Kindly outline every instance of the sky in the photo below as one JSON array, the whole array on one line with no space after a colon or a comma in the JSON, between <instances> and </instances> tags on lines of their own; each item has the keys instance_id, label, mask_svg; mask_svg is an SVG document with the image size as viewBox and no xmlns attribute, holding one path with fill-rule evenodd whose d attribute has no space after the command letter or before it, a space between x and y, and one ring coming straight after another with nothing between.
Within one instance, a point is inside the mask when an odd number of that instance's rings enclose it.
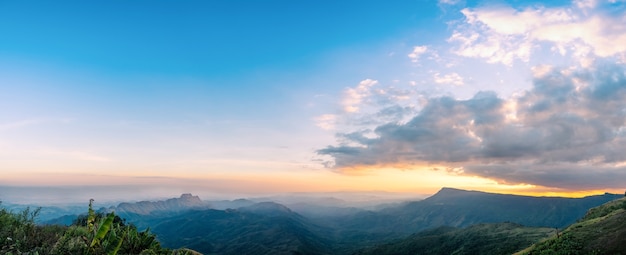
<instances>
[{"instance_id":1,"label":"sky","mask_svg":"<svg viewBox=\"0 0 626 255\"><path fill-rule=\"evenodd\" d=\"M182 192L240 195L298 192L377 191L431 195L443 186L514 194L577 196L607 192L622 193L626 185L626 2L617 0L601 1L475 1L453 0L427 1L232 1L56 1L52 2L0 1L0 186L61 189L73 188L86 197L103 197L107 191L132 199L149 196L176 196Z\"/></svg>"}]
</instances>

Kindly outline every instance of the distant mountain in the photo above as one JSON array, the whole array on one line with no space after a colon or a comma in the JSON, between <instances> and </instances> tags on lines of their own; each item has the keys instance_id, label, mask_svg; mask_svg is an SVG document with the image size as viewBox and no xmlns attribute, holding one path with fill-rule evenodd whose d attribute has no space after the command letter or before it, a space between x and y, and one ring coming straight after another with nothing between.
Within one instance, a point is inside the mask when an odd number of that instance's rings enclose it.
<instances>
[{"instance_id":1,"label":"distant mountain","mask_svg":"<svg viewBox=\"0 0 626 255\"><path fill-rule=\"evenodd\" d=\"M578 222L570 226L561 233L547 240L541 242L523 251L515 254L523 255L536 254L588 254L607 255L626 254L626 198L622 198L592 209Z\"/></svg>"},{"instance_id":2,"label":"distant mountain","mask_svg":"<svg viewBox=\"0 0 626 255\"><path fill-rule=\"evenodd\" d=\"M292 210L306 217L311 218L320 218L342 216L348 216L353 215L360 212L364 212L368 210L360 208L352 207L332 206L328 206L316 204L304 203L296 203L285 205Z\"/></svg>"},{"instance_id":3,"label":"distant mountain","mask_svg":"<svg viewBox=\"0 0 626 255\"><path fill-rule=\"evenodd\" d=\"M31 211L32 210L39 209L38 215L35 219L36 223L41 224L54 224L58 223L63 225L65 223L70 224L71 222L64 221L59 218L63 217L67 218L72 216L69 215L76 215L85 211L85 208L87 208L87 202L83 205L78 205L74 204L61 206L57 205L49 205L43 206L33 205L13 204L1 202L0 207L6 208L10 211L22 211L29 207Z\"/></svg>"},{"instance_id":4,"label":"distant mountain","mask_svg":"<svg viewBox=\"0 0 626 255\"><path fill-rule=\"evenodd\" d=\"M345 231L383 232L409 234L441 226L464 227L480 223L488 223L511 222L528 226L562 228L571 224L583 216L588 209L616 199L623 195L608 194L578 198L548 197L537 197L501 194L462 190L449 188L444 188L436 194L422 201L410 202L397 207L388 208L377 212L362 212L352 215L323 221L331 227Z\"/></svg>"},{"instance_id":5,"label":"distant mountain","mask_svg":"<svg viewBox=\"0 0 626 255\"><path fill-rule=\"evenodd\" d=\"M276 216L281 217L279 216L290 217L295 217L302 218L290 209L284 205L273 202L261 202L248 206L239 208L238 211L252 213L260 215L269 216Z\"/></svg>"},{"instance_id":6,"label":"distant mountain","mask_svg":"<svg viewBox=\"0 0 626 255\"><path fill-rule=\"evenodd\" d=\"M273 202L264 202L237 209L217 210L212 209L204 210L195 210L162 220L152 229L164 246L169 247L186 247L207 254L329 254L331 250L331 240L327 239L324 234L326 230L313 224L303 217L284 206Z\"/></svg>"},{"instance_id":7,"label":"distant mountain","mask_svg":"<svg viewBox=\"0 0 626 255\"><path fill-rule=\"evenodd\" d=\"M142 230L153 224L149 221L161 217L165 217L175 215L179 213L193 209L200 209L209 208L209 205L201 200L198 196L194 196L190 194L183 194L178 198L173 198L161 201L153 201L127 202L121 203L116 206L110 206L107 208L100 208L98 211L107 213L114 212L119 216L133 223ZM38 222L47 225L70 225L77 218L79 213L83 213L87 206L74 206L72 211L66 210L62 210L57 207L43 207L41 212L48 212L45 217L38 218ZM49 213L50 212L55 212L55 214Z\"/></svg>"},{"instance_id":8,"label":"distant mountain","mask_svg":"<svg viewBox=\"0 0 626 255\"><path fill-rule=\"evenodd\" d=\"M209 205L210 209L222 210L229 209L236 209L242 207L249 206L255 204L256 202L246 199L236 199L234 200L227 200L211 201L207 201L208 206Z\"/></svg>"},{"instance_id":9,"label":"distant mountain","mask_svg":"<svg viewBox=\"0 0 626 255\"><path fill-rule=\"evenodd\" d=\"M407 238L355 252L354 255L410 255L414 254L431 255L447 254L464 255L482 254L499 255L507 255L519 251L540 240L555 234L556 230L552 228L541 228L525 227L521 225L513 223L495 223L491 224L480 224L471 226L463 229L451 227L440 227L435 229L423 231L412 235Z\"/></svg>"},{"instance_id":10,"label":"distant mountain","mask_svg":"<svg viewBox=\"0 0 626 255\"><path fill-rule=\"evenodd\" d=\"M113 209L120 214L128 213L132 213L140 215L149 215L156 212L172 212L185 211L191 209L195 209L208 208L208 205L204 202L197 196L192 195L187 193L188 194L183 194L178 198L174 198L168 199L164 201L144 201L133 203L121 203Z\"/></svg>"},{"instance_id":11,"label":"distant mountain","mask_svg":"<svg viewBox=\"0 0 626 255\"><path fill-rule=\"evenodd\" d=\"M534 237L529 229L517 224L534 227L563 228L583 217L587 210L623 196L607 194L582 198L536 197L500 194L444 188L436 194L424 200L404 203L375 210L340 206L341 200L325 198L318 201L328 201L329 205L311 204L306 201L286 205L274 202L256 202L252 200L214 201L205 202L196 196L185 194L178 198L153 202L123 203L118 206L109 208L141 230L149 227L164 246L174 248L187 247L208 254L350 254L364 247L405 247L420 247L433 238L433 233L439 233L436 237L446 242L456 242L455 246L446 246L446 249L474 249L487 244L470 242L464 238L477 235L482 239L488 238L482 234L497 233L504 236L520 233L519 240L524 242L516 243L510 247L523 248ZM478 224L507 222L507 224L488 224L481 227L466 227ZM436 228L435 232L418 232Z\"/></svg>"}]
</instances>

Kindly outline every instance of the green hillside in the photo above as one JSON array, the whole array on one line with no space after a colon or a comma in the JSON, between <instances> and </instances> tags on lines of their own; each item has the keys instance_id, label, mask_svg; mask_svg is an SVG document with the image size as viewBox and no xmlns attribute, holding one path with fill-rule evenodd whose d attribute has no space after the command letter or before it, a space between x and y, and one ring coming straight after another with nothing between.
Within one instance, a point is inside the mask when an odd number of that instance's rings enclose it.
<instances>
[{"instance_id":1,"label":"green hillside","mask_svg":"<svg viewBox=\"0 0 626 255\"><path fill-rule=\"evenodd\" d=\"M459 255L468 254L490 254L494 255L503 254L511 254L524 248L538 241L554 234L556 230L551 228L543 228L525 227L521 225L512 223L498 223L496 224L480 224L461 229L452 227L441 227L416 233L405 239L363 250L354 253L360 255L404 255L419 254L428 255L451 254Z\"/></svg>"},{"instance_id":2,"label":"green hillside","mask_svg":"<svg viewBox=\"0 0 626 255\"><path fill-rule=\"evenodd\" d=\"M587 214L578 222L570 226L558 235L537 244L517 254L522 255L540 254L551 255L567 254L574 255L580 254L613 255L626 254L626 198L622 198L589 210Z\"/></svg>"},{"instance_id":3,"label":"green hillside","mask_svg":"<svg viewBox=\"0 0 626 255\"><path fill-rule=\"evenodd\" d=\"M607 194L577 198L551 197L538 197L490 193L449 188L443 188L438 193L424 200L412 202L396 207L389 208L379 211L360 212L353 215L327 219L318 223L339 230L340 234L357 232L366 233L384 233L388 235L401 234L407 235L442 226L465 227L482 223L492 223L511 222L533 227L565 228L584 216L589 209L622 197L624 195Z\"/></svg>"},{"instance_id":4,"label":"green hillside","mask_svg":"<svg viewBox=\"0 0 626 255\"><path fill-rule=\"evenodd\" d=\"M96 213L93 209L90 201L88 213L78 218L71 226L49 225L43 226L35 224L35 219L38 215L39 210L32 210L28 209L15 213L4 208L0 208L0 254L13 255L44 255L48 254L55 255L64 255L83 254L96 255L105 254L109 255L122 254L161 254L168 255L187 254L191 255L199 253L186 249L174 250L162 248L160 243L156 240L156 236L148 231L138 231L136 227L127 224L120 218L113 213L108 214Z\"/></svg>"},{"instance_id":5,"label":"green hillside","mask_svg":"<svg viewBox=\"0 0 626 255\"><path fill-rule=\"evenodd\" d=\"M192 211L162 220L154 229L155 232L166 247L187 247L206 254L331 254L331 240L324 237L328 235L324 229L312 224L305 218L293 212L288 208L276 203L267 202L234 210L202 210Z\"/></svg>"}]
</instances>

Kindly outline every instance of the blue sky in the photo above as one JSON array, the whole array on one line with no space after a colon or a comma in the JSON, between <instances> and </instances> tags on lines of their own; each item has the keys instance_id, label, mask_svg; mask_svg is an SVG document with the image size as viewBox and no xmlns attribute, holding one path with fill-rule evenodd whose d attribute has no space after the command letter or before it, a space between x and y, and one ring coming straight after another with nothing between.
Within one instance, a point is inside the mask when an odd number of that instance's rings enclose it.
<instances>
[{"instance_id":1,"label":"blue sky","mask_svg":"<svg viewBox=\"0 0 626 255\"><path fill-rule=\"evenodd\" d=\"M616 101L596 101L600 92L622 95L626 38L623 1L562 1L540 2L514 1L446 1L396 1L389 3L374 1L190 1L182 2L150 1L118 1L100 2L62 1L42 3L7 1L0 2L0 109L0 163L3 174L0 185L74 185L89 183L100 185L144 183L145 178L155 178L147 184L180 188L182 180L206 180L240 187L242 193L300 191L376 190L429 193L443 185L492 190L565 193L618 189L621 183L609 181L622 176L626 160L616 154L623 141L623 105ZM214 192L233 192L237 190L197 186ZM486 125L479 122L491 111Z\"/></svg>"}]
</instances>

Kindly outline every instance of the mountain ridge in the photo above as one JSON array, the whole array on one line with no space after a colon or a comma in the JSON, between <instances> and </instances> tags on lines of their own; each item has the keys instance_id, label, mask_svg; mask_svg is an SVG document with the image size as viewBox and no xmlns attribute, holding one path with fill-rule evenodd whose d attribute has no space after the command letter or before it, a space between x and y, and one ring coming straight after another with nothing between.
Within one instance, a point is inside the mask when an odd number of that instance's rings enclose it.
<instances>
[{"instance_id":1,"label":"mountain ridge","mask_svg":"<svg viewBox=\"0 0 626 255\"><path fill-rule=\"evenodd\" d=\"M118 214L140 229L151 228L164 246L172 248L187 247L207 253L234 254L290 254L294 252L302 254L349 254L359 249L401 239L428 229L445 228L457 229L454 233L466 234L462 229L478 224L499 224L505 222L511 226L511 233L530 227L562 228L584 216L588 209L623 196L608 193L580 198L550 197L539 197L492 193L445 187L426 199L401 203L378 210L351 209L339 210L335 207L317 205L322 210L329 210L327 214L317 213L315 218L304 216L283 204L270 201L255 202L250 200L219 201L216 205L224 209L211 208L211 202L202 201L199 197L186 193L177 198L151 202L120 203ZM450 238L449 233L441 238ZM521 224L525 227L514 227Z\"/></svg>"},{"instance_id":2,"label":"mountain ridge","mask_svg":"<svg viewBox=\"0 0 626 255\"><path fill-rule=\"evenodd\" d=\"M208 208L208 205L201 200L198 196L195 196L189 193L184 193L178 198L171 198L166 200L160 201L142 201L134 203L129 203L127 202L121 203L117 206L111 209L115 210L118 213L133 213L141 215L148 215L152 213L163 211L179 211L186 210L194 208Z\"/></svg>"},{"instance_id":3,"label":"mountain ridge","mask_svg":"<svg viewBox=\"0 0 626 255\"><path fill-rule=\"evenodd\" d=\"M561 228L568 226L584 215L588 209L621 197L623 195L609 194L598 195L579 198L549 197L538 197L491 193L448 188L443 188L437 193L423 200L407 202L399 206L386 208L379 211L360 212L354 215L333 219L335 227L355 231L400 233L409 234L441 226L464 227L479 223L513 222L527 226Z\"/></svg>"}]
</instances>

